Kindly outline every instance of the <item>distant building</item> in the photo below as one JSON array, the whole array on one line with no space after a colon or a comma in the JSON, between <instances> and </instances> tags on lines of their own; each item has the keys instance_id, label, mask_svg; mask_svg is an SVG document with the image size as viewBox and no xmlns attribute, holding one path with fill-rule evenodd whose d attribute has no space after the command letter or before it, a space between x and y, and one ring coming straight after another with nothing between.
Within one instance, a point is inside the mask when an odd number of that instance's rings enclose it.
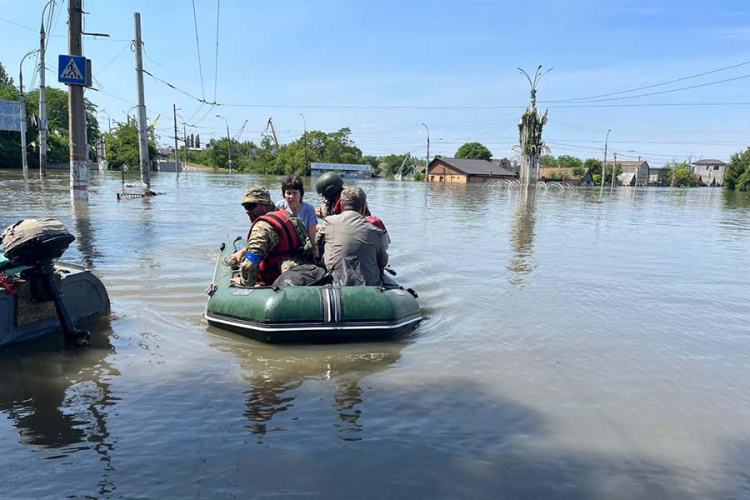
<instances>
[{"instance_id":1,"label":"distant building","mask_svg":"<svg viewBox=\"0 0 750 500\"><path fill-rule=\"evenodd\" d=\"M707 186L722 186L724 181L723 181L727 166L723 161L715 159L704 159L692 163L694 174L698 180Z\"/></svg>"},{"instance_id":2,"label":"distant building","mask_svg":"<svg viewBox=\"0 0 750 500\"><path fill-rule=\"evenodd\" d=\"M574 174L574 168L545 167L540 169L540 181L549 182L565 182L577 186L594 186L593 176L590 169L585 170L582 176Z\"/></svg>"},{"instance_id":3,"label":"distant building","mask_svg":"<svg viewBox=\"0 0 750 500\"><path fill-rule=\"evenodd\" d=\"M472 183L483 183L488 181L505 179L510 180L517 179L518 175L511 172L502 167L485 160L465 159L449 158L440 156L436 156L430 163L428 167L428 178L429 182L445 183L457 183L461 184Z\"/></svg>"},{"instance_id":4,"label":"distant building","mask_svg":"<svg viewBox=\"0 0 750 500\"><path fill-rule=\"evenodd\" d=\"M491 162L495 165L501 167L506 170L512 173L517 175L519 174L520 166L517 162L512 162L506 158L501 159L492 159Z\"/></svg>"},{"instance_id":5,"label":"distant building","mask_svg":"<svg viewBox=\"0 0 750 500\"><path fill-rule=\"evenodd\" d=\"M621 168L621 173L617 177L618 184L625 186L646 186L649 182L649 166L647 161L644 160L640 161L617 161L617 167ZM614 165L614 161L607 161L606 165L609 170Z\"/></svg>"},{"instance_id":6,"label":"distant building","mask_svg":"<svg viewBox=\"0 0 750 500\"><path fill-rule=\"evenodd\" d=\"M670 180L668 176L670 169L669 167L657 167L655 168L649 168L649 186L666 186L670 185Z\"/></svg>"},{"instance_id":7,"label":"distant building","mask_svg":"<svg viewBox=\"0 0 750 500\"><path fill-rule=\"evenodd\" d=\"M333 172L338 173L341 177L356 178L364 178L368 179L372 177L372 168L370 164L346 164L324 163L311 163L311 176L316 177L328 172Z\"/></svg>"}]
</instances>

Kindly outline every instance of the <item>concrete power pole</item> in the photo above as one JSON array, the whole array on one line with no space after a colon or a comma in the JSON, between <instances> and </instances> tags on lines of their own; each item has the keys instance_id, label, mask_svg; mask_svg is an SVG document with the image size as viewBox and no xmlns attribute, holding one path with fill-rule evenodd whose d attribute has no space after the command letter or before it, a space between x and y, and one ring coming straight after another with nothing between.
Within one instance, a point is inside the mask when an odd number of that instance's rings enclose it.
<instances>
[{"instance_id":1,"label":"concrete power pole","mask_svg":"<svg viewBox=\"0 0 750 500\"><path fill-rule=\"evenodd\" d=\"M23 63L27 56L37 53L36 49L25 54L21 61L19 72L19 83L21 107L21 125L22 129L21 131L22 153L22 166L24 177L28 176L27 140L26 134L27 130L26 101L25 99L23 77Z\"/></svg>"},{"instance_id":2,"label":"concrete power pole","mask_svg":"<svg viewBox=\"0 0 750 500\"><path fill-rule=\"evenodd\" d=\"M612 172L612 176L611 189L615 186L615 182L617 163L617 153L615 152L613 156L614 156L614 160Z\"/></svg>"},{"instance_id":3,"label":"concrete power pole","mask_svg":"<svg viewBox=\"0 0 750 500\"><path fill-rule=\"evenodd\" d=\"M187 145L186 126L184 122L183 123L183 130L184 152L184 163L183 168L187 168L188 160L187 155L188 143Z\"/></svg>"},{"instance_id":4,"label":"concrete power pole","mask_svg":"<svg viewBox=\"0 0 750 500\"><path fill-rule=\"evenodd\" d=\"M83 93L84 87L80 85L69 85L68 93L69 113L70 180L71 197L74 201L81 200L88 200L88 185L89 173L86 131L86 118ZM69 0L69 30L68 34L69 40L69 55L82 56L82 0Z\"/></svg>"},{"instance_id":5,"label":"concrete power pole","mask_svg":"<svg viewBox=\"0 0 750 500\"><path fill-rule=\"evenodd\" d=\"M604 184L605 185L607 156L608 137L611 130L609 128L605 139L604 158L604 162L602 168L602 175L600 193L600 203L603 195Z\"/></svg>"},{"instance_id":6,"label":"concrete power pole","mask_svg":"<svg viewBox=\"0 0 750 500\"><path fill-rule=\"evenodd\" d=\"M429 129L425 123L421 123L425 128L427 131L427 150L426 157L425 178L425 182L428 182L428 171L430 160L430 134Z\"/></svg>"},{"instance_id":7,"label":"concrete power pole","mask_svg":"<svg viewBox=\"0 0 750 500\"><path fill-rule=\"evenodd\" d=\"M42 20L40 35L40 64L39 68L40 78L40 93L39 116L39 131L40 137L39 144L40 166L40 176L43 178L47 176L47 129L48 125L46 107L46 80L45 75L46 71L45 62L45 38L44 21Z\"/></svg>"},{"instance_id":8,"label":"concrete power pole","mask_svg":"<svg viewBox=\"0 0 750 500\"><path fill-rule=\"evenodd\" d=\"M177 107L176 109L176 104L173 104L173 108L174 130L174 137L175 173L179 173L179 161L178 152L177 117L176 113Z\"/></svg>"},{"instance_id":9,"label":"concrete power pole","mask_svg":"<svg viewBox=\"0 0 750 500\"><path fill-rule=\"evenodd\" d=\"M142 55L142 47L140 17L140 13L134 13L135 27L135 44L136 66L138 97L138 125L139 147L139 158L141 177L141 181L145 185L147 190L150 189L150 161L149 157L146 110L143 80Z\"/></svg>"}]
</instances>

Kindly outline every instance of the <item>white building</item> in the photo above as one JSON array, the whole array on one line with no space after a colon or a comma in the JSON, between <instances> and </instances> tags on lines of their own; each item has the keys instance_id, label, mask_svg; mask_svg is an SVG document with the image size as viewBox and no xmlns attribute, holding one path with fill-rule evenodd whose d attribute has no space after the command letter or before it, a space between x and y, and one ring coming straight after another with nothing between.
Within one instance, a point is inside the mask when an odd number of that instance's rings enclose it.
<instances>
[{"instance_id":1,"label":"white building","mask_svg":"<svg viewBox=\"0 0 750 500\"><path fill-rule=\"evenodd\" d=\"M691 163L695 175L697 179L707 186L722 186L724 181L723 180L727 165L720 160L714 159L704 159Z\"/></svg>"}]
</instances>

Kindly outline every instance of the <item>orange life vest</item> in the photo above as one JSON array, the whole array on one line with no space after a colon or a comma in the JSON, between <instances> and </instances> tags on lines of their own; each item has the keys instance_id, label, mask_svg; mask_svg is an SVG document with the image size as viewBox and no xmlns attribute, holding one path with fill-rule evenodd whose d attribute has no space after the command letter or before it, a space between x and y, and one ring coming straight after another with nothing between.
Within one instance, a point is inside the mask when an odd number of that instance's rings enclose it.
<instances>
[{"instance_id":1,"label":"orange life vest","mask_svg":"<svg viewBox=\"0 0 750 500\"><path fill-rule=\"evenodd\" d=\"M288 212L285 210L277 210L279 211L270 212L258 218L254 221L248 234L248 240L255 224L259 221L263 221L271 225L280 237L280 241L263 260L259 265L258 280L260 283L269 285L275 281L281 273L280 268L281 262L294 256L302 245L294 225L288 217Z\"/></svg>"}]
</instances>

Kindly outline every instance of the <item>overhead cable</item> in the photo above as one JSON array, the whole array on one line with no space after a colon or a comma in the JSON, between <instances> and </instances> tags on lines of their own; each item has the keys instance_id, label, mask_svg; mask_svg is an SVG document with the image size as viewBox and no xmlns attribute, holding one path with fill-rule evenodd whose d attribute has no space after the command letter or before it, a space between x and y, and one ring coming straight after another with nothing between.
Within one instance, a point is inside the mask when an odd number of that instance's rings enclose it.
<instances>
[{"instance_id":1,"label":"overhead cable","mask_svg":"<svg viewBox=\"0 0 750 500\"><path fill-rule=\"evenodd\" d=\"M195 0L192 0L192 5L194 20L195 35L196 41L197 54L199 66L199 71L201 87L203 99L205 100L205 93L203 76L202 71L202 66L200 49L197 20L195 4Z\"/></svg>"},{"instance_id":2,"label":"overhead cable","mask_svg":"<svg viewBox=\"0 0 750 500\"><path fill-rule=\"evenodd\" d=\"M681 81L697 78L707 75L736 68L739 67L750 64L750 61L733 65L705 72L676 79L664 82L622 91L585 97L551 101L545 101L552 103L552 102L561 103L595 99L617 95L644 90L661 86L667 85Z\"/></svg>"}]
</instances>

